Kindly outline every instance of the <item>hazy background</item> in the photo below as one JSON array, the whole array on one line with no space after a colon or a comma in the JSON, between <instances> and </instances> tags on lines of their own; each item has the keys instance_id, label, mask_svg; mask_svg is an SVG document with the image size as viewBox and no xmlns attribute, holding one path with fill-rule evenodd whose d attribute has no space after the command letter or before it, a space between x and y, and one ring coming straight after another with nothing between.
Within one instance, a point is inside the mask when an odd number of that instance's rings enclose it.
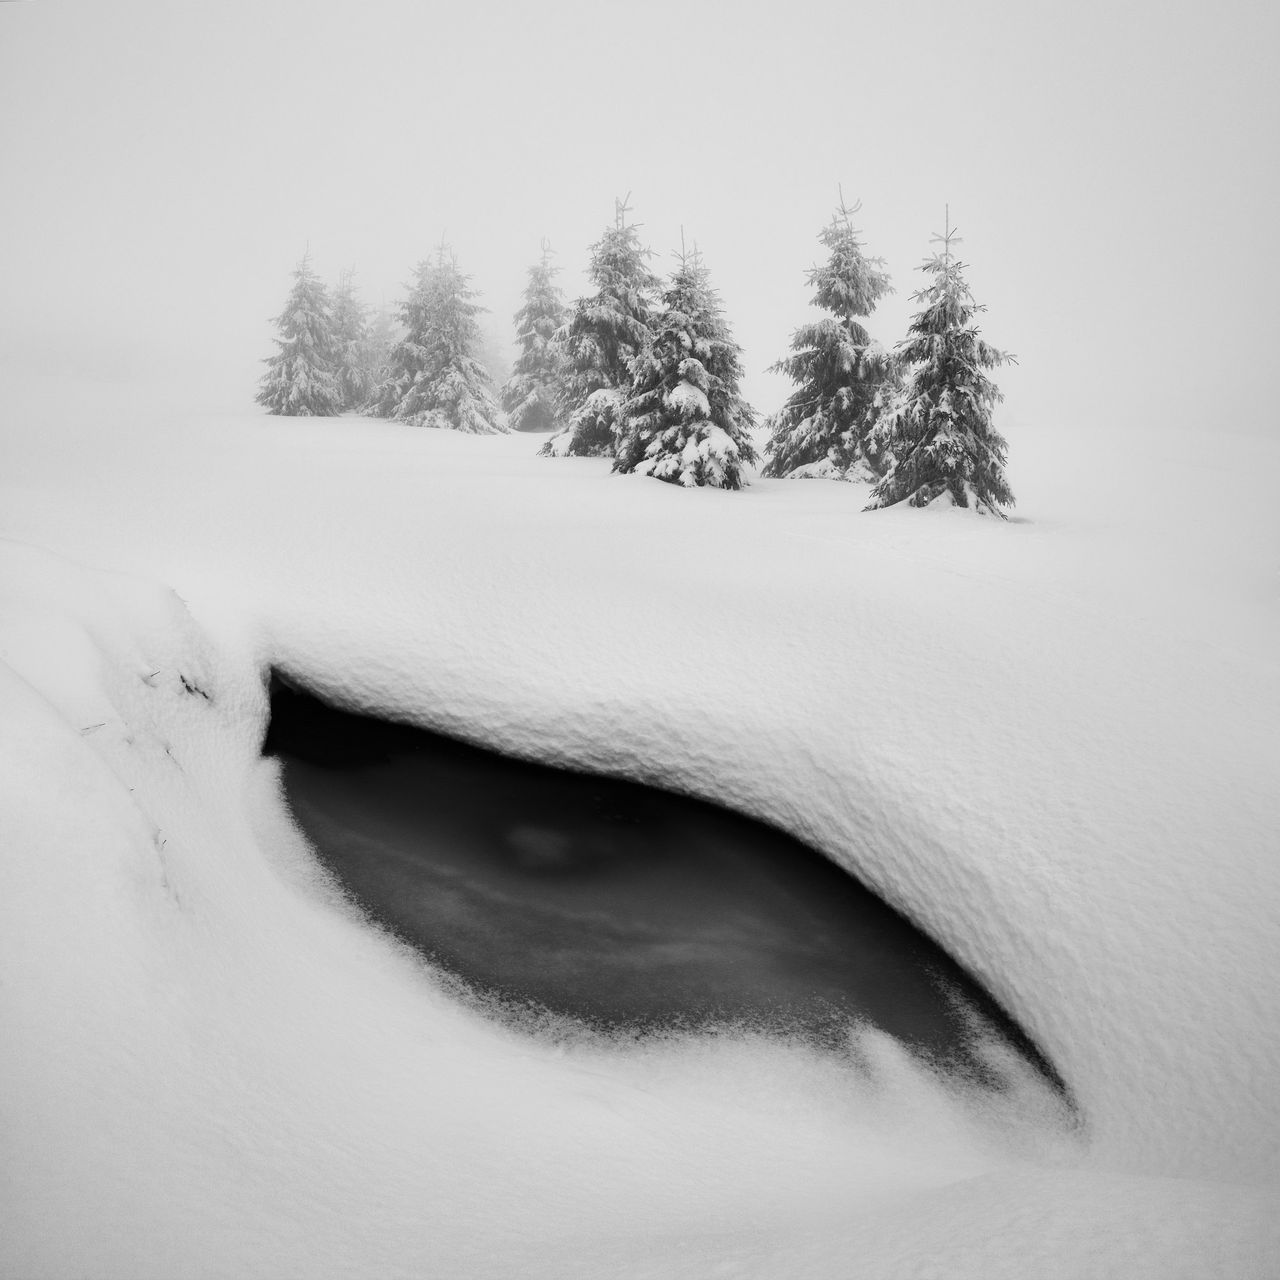
<instances>
[{"instance_id":1,"label":"hazy background","mask_svg":"<svg viewBox=\"0 0 1280 1280\"><path fill-rule=\"evenodd\" d=\"M949 200L989 338L1021 359L1000 378L1009 400L998 421L1009 433L1047 421L1272 431L1277 318L1277 7L1269 3L1172 4L884 3L585 3L439 5L411 0L337 4L283 0L213 5L140 0L0 2L0 371L191 382L210 407L252 407L251 399L293 265L307 245L326 278L353 264L367 302L397 302L414 265L446 234L492 310L489 325L503 340L541 236L552 239L570 298L585 288L586 248L612 219L614 195L628 193L663 271L684 227L702 248L746 356L748 394L762 412L778 406L789 385L766 372L806 314L805 274L842 182L870 251L886 258L898 290L870 324L887 343L901 337L923 259Z\"/></svg>"}]
</instances>

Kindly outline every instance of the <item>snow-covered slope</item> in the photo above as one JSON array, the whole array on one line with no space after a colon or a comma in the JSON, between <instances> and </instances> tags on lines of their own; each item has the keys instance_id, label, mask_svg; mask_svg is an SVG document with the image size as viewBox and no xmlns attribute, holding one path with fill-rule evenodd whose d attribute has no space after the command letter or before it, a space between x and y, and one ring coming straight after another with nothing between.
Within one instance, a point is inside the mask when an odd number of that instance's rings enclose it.
<instances>
[{"instance_id":1,"label":"snow-covered slope","mask_svg":"<svg viewBox=\"0 0 1280 1280\"><path fill-rule=\"evenodd\" d=\"M474 439L367 422L187 419L9 394L0 503L3 700L3 1099L11 1221L4 1266L28 1275L312 1274L780 1275L1096 1275L1265 1275L1280 1239L1271 1223L1279 1179L1280 935L1276 518L1264 491L1277 447L1247 436L1216 472L1189 443L1042 429L1011 440L1019 520L1007 525L953 511L860 513L864 491L831 482L759 482L743 493L691 492L609 472L599 459L537 459L527 437ZM332 698L538 758L628 774L714 799L780 824L831 854L916 919L989 985L1058 1065L1078 1099L1084 1134L1064 1137L1051 1106L1030 1092L999 1110L940 1088L891 1053L875 1085L798 1047L729 1041L568 1050L498 1028L455 1006L417 962L354 918L315 874L257 751L267 662Z\"/></svg>"}]
</instances>

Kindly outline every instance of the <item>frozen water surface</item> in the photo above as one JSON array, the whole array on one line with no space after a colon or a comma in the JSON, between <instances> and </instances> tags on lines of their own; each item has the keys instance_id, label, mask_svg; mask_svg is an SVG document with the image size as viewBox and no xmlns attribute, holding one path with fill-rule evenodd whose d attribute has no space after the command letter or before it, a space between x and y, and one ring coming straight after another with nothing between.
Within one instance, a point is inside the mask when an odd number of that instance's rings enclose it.
<instances>
[{"instance_id":1,"label":"frozen water surface","mask_svg":"<svg viewBox=\"0 0 1280 1280\"><path fill-rule=\"evenodd\" d=\"M868 1022L939 1065L982 1077L987 1069L973 1045L994 1027L1035 1059L1035 1052L984 992L926 936L828 860L781 832L714 806L637 784L516 761L406 726L340 712L282 685L274 693L266 751L281 756L289 804L325 864L370 916L479 991L607 1029L743 1025L801 1035L832 1047L849 1048L851 1027Z\"/></svg>"}]
</instances>

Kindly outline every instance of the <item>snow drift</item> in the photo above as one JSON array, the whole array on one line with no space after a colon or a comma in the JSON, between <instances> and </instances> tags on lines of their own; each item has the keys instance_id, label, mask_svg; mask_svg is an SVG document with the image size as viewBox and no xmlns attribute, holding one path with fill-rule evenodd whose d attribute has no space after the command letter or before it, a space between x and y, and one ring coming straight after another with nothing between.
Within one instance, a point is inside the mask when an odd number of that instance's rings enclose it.
<instances>
[{"instance_id":1,"label":"snow drift","mask_svg":"<svg viewBox=\"0 0 1280 1280\"><path fill-rule=\"evenodd\" d=\"M1276 583L1264 440L1224 494L1175 457L1142 451L1147 487L1133 499L1117 447L1109 482L1066 464L1068 438L1049 431L1014 444L1021 522L1004 525L955 511L861 513L858 485L758 482L744 493L693 492L609 473L607 460L534 458L527 437L472 439L368 423L150 418L30 399L4 427L3 680L3 1101L7 1273L25 1275L707 1275L897 1275L1266 1274L1277 1236L1278 890ZM267 664L342 705L399 717L521 755L629 776L716 800L785 827L849 868L934 935L1009 1007L1066 1078L1080 1104L1081 1132L1030 1086L995 1107L931 1077L879 1040L871 1076L797 1046L748 1038L566 1048L499 1027L460 1007L417 959L363 922L316 871L259 753Z\"/></svg>"}]
</instances>

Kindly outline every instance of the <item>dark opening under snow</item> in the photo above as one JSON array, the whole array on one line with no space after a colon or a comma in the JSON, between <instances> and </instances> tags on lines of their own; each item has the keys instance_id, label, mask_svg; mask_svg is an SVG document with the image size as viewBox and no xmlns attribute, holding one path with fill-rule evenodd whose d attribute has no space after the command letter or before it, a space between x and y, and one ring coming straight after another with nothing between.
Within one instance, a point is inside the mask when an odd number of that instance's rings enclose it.
<instances>
[{"instance_id":1,"label":"dark opening under snow","mask_svg":"<svg viewBox=\"0 0 1280 1280\"><path fill-rule=\"evenodd\" d=\"M850 1027L868 1022L947 1070L995 1085L999 1079L983 1045L1010 1048L1062 1091L1057 1074L984 990L926 935L827 858L778 830L722 808L639 784L518 761L407 726L338 711L276 680L265 752L281 758L289 804L323 864L368 915L503 1012L542 1012L597 1031L707 1030L728 1025L798 1035L841 1052L851 1050Z\"/></svg>"}]
</instances>

